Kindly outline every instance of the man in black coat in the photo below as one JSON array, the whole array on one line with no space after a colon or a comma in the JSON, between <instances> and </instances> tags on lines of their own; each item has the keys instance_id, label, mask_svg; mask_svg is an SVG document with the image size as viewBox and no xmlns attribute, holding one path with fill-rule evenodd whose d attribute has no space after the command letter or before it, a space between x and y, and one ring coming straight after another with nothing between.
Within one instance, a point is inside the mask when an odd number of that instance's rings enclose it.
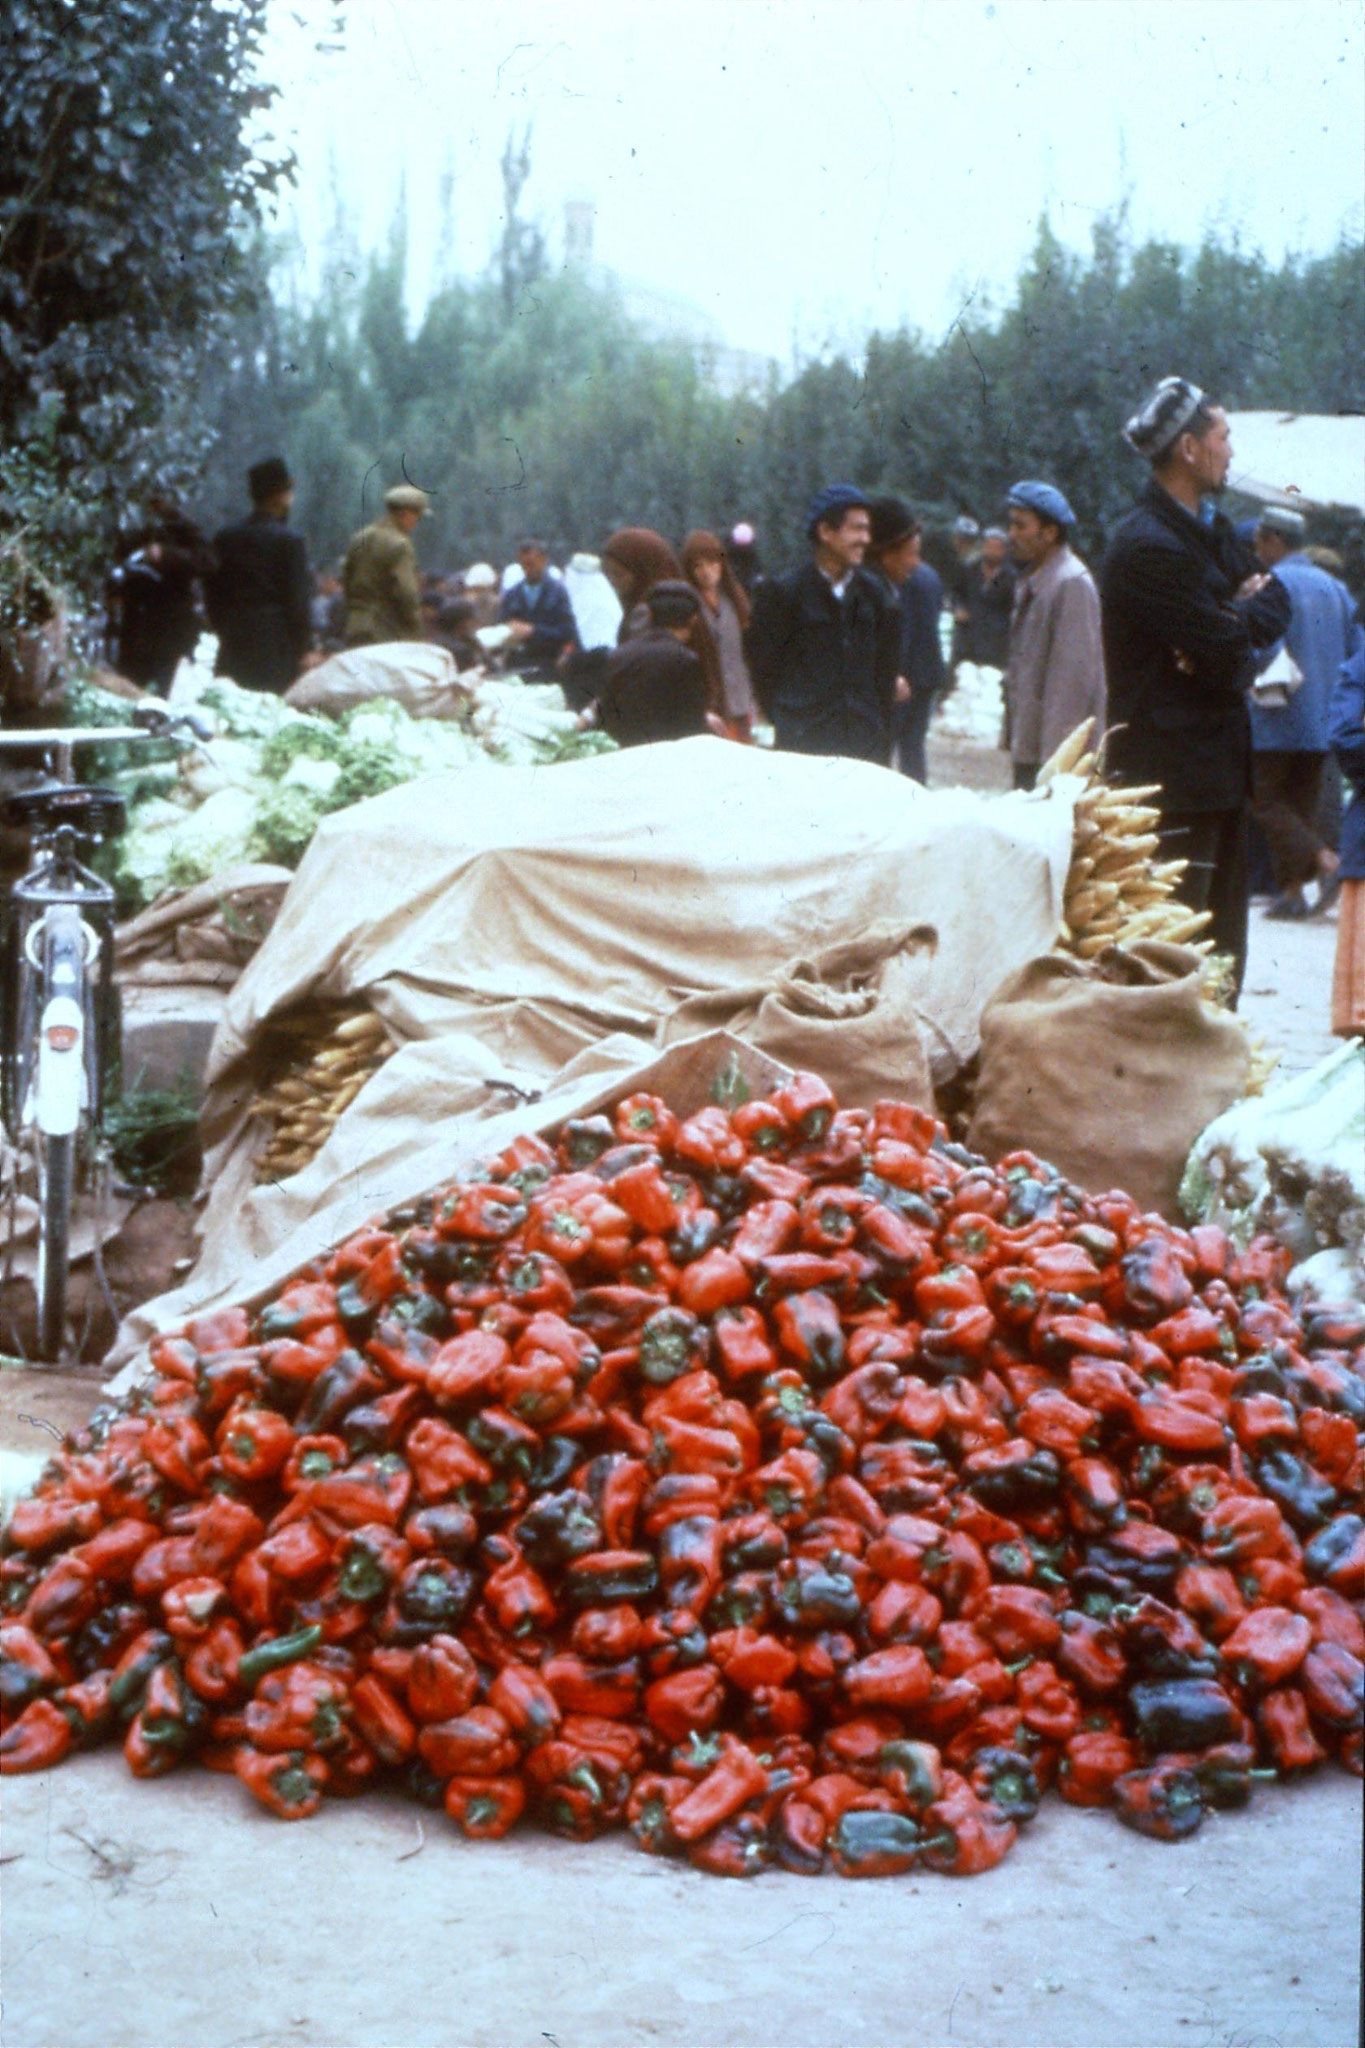
<instances>
[{"instance_id":1,"label":"man in black coat","mask_svg":"<svg viewBox=\"0 0 1365 2048\"><path fill-rule=\"evenodd\" d=\"M811 506L806 529L813 546L812 560L795 572L756 585L745 650L758 701L774 725L779 748L817 755L843 755L889 765L900 637L899 607L861 566L870 538L869 500L853 486L836 484L821 490Z\"/></svg>"},{"instance_id":2,"label":"man in black coat","mask_svg":"<svg viewBox=\"0 0 1365 2048\"><path fill-rule=\"evenodd\" d=\"M1248 694L1258 653L1281 637L1289 620L1289 594L1276 577L1259 574L1256 559L1224 515L1205 512L1206 500L1223 488L1232 454L1224 410L1182 378L1165 378L1124 431L1129 444L1151 463L1152 475L1144 496L1114 534L1102 571L1101 600L1109 720L1120 728L1110 741L1109 764L1123 782L1159 784L1163 854L1189 861L1178 895L1193 908L1211 912L1210 937L1234 961L1237 990L1245 969L1249 883L1247 849L1252 754Z\"/></svg>"},{"instance_id":3,"label":"man in black coat","mask_svg":"<svg viewBox=\"0 0 1365 2048\"><path fill-rule=\"evenodd\" d=\"M253 509L249 517L220 531L213 542L218 563L205 588L210 621L220 640L216 671L244 686L282 695L298 675L305 654L312 643L311 580L305 541L286 524L293 499L294 484L282 459L274 456L255 465L247 474Z\"/></svg>"},{"instance_id":4,"label":"man in black coat","mask_svg":"<svg viewBox=\"0 0 1365 2048\"><path fill-rule=\"evenodd\" d=\"M699 658L685 643L701 603L695 590L685 582L666 579L654 585L643 601L650 617L647 629L626 639L611 656L593 711L580 722L597 723L621 748L704 735L708 732L706 678Z\"/></svg>"},{"instance_id":5,"label":"man in black coat","mask_svg":"<svg viewBox=\"0 0 1365 2048\"><path fill-rule=\"evenodd\" d=\"M147 500L148 523L128 541L108 582L109 634L113 663L122 677L166 695L181 659L192 653L200 633L199 586L212 567L213 556L205 537L172 497L158 493Z\"/></svg>"}]
</instances>

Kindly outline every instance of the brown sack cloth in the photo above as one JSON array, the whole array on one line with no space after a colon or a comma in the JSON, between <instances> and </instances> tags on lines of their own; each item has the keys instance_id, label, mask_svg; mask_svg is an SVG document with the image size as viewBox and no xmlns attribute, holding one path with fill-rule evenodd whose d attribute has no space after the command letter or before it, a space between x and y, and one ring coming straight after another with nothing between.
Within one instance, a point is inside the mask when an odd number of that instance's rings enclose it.
<instances>
[{"instance_id":1,"label":"brown sack cloth","mask_svg":"<svg viewBox=\"0 0 1365 2048\"><path fill-rule=\"evenodd\" d=\"M165 893L138 915L116 930L116 964L120 981L126 985L204 984L231 988L268 933L293 876L287 869L267 863L243 863L193 888Z\"/></svg>"},{"instance_id":2,"label":"brown sack cloth","mask_svg":"<svg viewBox=\"0 0 1365 2048\"><path fill-rule=\"evenodd\" d=\"M932 1109L934 1099L925 1037L928 1026L915 998L923 992L924 977L918 966L937 949L937 934L931 926L907 926L881 921L854 937L788 962L770 980L689 996L661 1023L657 1041L665 1046L721 1027L795 1069L814 1071L827 1080L845 1107L869 1107L890 1096Z\"/></svg>"},{"instance_id":3,"label":"brown sack cloth","mask_svg":"<svg viewBox=\"0 0 1365 2048\"><path fill-rule=\"evenodd\" d=\"M1190 1146L1203 1128L1245 1093L1250 1061L1246 1034L1236 1018L1209 1005L1201 996L1202 959L1188 948L1148 941L1086 963L1055 953L1034 960L1004 982L982 1017L980 1071L968 1144L993 1162L1015 1148L1029 1149L1091 1192L1121 1187L1143 1206L1179 1220L1178 1189Z\"/></svg>"}]
</instances>

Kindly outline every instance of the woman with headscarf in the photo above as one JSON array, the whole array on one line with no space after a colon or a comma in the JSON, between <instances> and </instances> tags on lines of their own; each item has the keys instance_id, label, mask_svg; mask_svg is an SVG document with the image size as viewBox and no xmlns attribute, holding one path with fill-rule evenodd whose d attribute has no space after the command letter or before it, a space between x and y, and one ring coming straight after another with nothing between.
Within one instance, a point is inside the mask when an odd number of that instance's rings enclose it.
<instances>
[{"instance_id":1,"label":"woman with headscarf","mask_svg":"<svg viewBox=\"0 0 1365 2048\"><path fill-rule=\"evenodd\" d=\"M687 536L682 552L683 574L701 598L703 616L714 640L721 681L721 716L727 736L739 741L750 741L756 705L743 647L743 634L749 623L750 602L715 533L697 529Z\"/></svg>"},{"instance_id":2,"label":"woman with headscarf","mask_svg":"<svg viewBox=\"0 0 1365 2048\"><path fill-rule=\"evenodd\" d=\"M673 549L663 536L651 529L625 528L613 533L603 548L601 558L602 568L616 593L622 608L618 645L647 627L649 621L642 607L649 591L657 582L682 580L682 568Z\"/></svg>"},{"instance_id":3,"label":"woman with headscarf","mask_svg":"<svg viewBox=\"0 0 1365 2048\"><path fill-rule=\"evenodd\" d=\"M614 532L602 550L602 567L621 603L623 614L618 646L651 627L645 600L657 583L686 581L675 551L662 535L651 529L629 528ZM720 717L724 697L719 659L711 631L699 607L688 629L687 644L699 659L705 679L707 710L714 717Z\"/></svg>"}]
</instances>

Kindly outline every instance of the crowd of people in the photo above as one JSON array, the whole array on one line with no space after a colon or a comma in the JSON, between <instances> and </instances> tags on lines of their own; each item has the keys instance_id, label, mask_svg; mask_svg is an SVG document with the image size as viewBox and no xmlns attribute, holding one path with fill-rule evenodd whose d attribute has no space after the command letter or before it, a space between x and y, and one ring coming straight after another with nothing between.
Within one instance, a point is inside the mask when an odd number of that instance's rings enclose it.
<instances>
[{"instance_id":1,"label":"crowd of people","mask_svg":"<svg viewBox=\"0 0 1365 2048\"><path fill-rule=\"evenodd\" d=\"M405 640L439 641L462 667L498 662L529 679L555 679L580 717L627 746L709 733L745 744L764 726L779 749L880 762L924 783L931 709L965 660L1002 671L1004 734L1016 787L1028 789L1057 744L1086 719L1107 738L1107 770L1122 782L1155 787L1163 854L1187 861L1180 893L1191 908L1210 912L1210 933L1240 983L1245 969L1253 820L1269 852L1276 918L1318 915L1341 893L1333 1029L1365 1031L1365 635L1356 603L1331 567L1309 556L1302 514L1277 505L1237 528L1216 508L1232 455L1226 411L1184 378L1162 380L1122 431L1149 474L1137 504L1112 535L1096 576L1074 549L1075 512L1055 481L1023 478L1003 494L1004 523L982 529L965 513L955 523L947 582L921 557L921 524L905 501L838 482L820 489L805 513L805 560L787 574L762 575L752 526L689 532L679 548L653 529L625 527L558 569L545 539L528 535L501 576L491 563L423 576L414 540L429 499L408 482L387 491L380 516L355 535L335 573L312 580L303 539L289 526L294 486L284 460L271 456L248 472L251 513L207 542L177 505L160 500L117 568L112 589L117 665L135 681L163 690L199 631L196 590L219 642L218 669L245 686L279 692L327 652ZM1318 827L1324 769L1333 749L1352 790L1337 850ZM952 617L948 656L939 625Z\"/></svg>"}]
</instances>

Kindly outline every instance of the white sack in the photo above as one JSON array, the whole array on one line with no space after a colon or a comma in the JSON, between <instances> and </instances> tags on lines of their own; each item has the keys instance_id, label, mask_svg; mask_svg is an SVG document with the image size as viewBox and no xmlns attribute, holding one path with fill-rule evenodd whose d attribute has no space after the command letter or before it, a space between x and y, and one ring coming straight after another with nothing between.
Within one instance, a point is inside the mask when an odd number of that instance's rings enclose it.
<instances>
[{"instance_id":1,"label":"white sack","mask_svg":"<svg viewBox=\"0 0 1365 2048\"><path fill-rule=\"evenodd\" d=\"M337 717L359 704L378 698L390 698L414 717L458 718L468 697L451 652L443 646L423 642L398 642L358 648L338 653L298 678L285 694L285 702L294 709Z\"/></svg>"}]
</instances>

